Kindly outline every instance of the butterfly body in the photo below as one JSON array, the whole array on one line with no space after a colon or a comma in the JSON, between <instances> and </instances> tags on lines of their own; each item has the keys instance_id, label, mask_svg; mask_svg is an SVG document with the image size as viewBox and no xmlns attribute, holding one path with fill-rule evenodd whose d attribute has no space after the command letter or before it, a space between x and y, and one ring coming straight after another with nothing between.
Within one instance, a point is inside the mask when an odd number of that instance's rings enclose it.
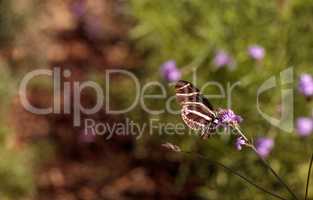
<instances>
[{"instance_id":1,"label":"butterfly body","mask_svg":"<svg viewBox=\"0 0 313 200\"><path fill-rule=\"evenodd\" d=\"M200 131L200 135L205 138L213 134L216 130L218 125L218 121L217 114L210 103L205 97L200 94L200 91L189 82L181 80L176 83L176 97L178 102L182 107L181 112L181 116L186 125L190 128L194 130Z\"/></svg>"}]
</instances>

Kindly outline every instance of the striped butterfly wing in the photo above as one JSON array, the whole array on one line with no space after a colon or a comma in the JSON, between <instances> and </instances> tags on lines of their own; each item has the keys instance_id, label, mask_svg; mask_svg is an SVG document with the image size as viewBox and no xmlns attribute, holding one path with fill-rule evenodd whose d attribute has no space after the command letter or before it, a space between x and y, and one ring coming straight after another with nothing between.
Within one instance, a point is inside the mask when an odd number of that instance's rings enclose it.
<instances>
[{"instance_id":1,"label":"striped butterfly wing","mask_svg":"<svg viewBox=\"0 0 313 200\"><path fill-rule=\"evenodd\" d=\"M212 105L210 103L207 98L206 98L200 94L200 91L189 82L181 80L176 83L175 89L176 87L176 96L178 103L182 106L181 113L182 118L186 125L190 128L194 130L200 131L200 135L205 138L211 134L215 132L217 124L216 115Z\"/></svg>"}]
</instances>

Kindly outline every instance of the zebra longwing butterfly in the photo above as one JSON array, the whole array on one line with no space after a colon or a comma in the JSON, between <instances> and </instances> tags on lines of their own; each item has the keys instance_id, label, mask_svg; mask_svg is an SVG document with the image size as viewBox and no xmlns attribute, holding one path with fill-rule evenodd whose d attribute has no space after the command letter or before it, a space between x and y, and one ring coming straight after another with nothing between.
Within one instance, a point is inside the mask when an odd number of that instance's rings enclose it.
<instances>
[{"instance_id":1,"label":"zebra longwing butterfly","mask_svg":"<svg viewBox=\"0 0 313 200\"><path fill-rule=\"evenodd\" d=\"M200 131L200 137L206 138L211 135L216 131L218 123L217 114L214 110L208 99L201 95L199 90L189 82L181 80L175 84L177 102L182 106L181 112L181 116L186 125L190 128L194 130Z\"/></svg>"}]
</instances>

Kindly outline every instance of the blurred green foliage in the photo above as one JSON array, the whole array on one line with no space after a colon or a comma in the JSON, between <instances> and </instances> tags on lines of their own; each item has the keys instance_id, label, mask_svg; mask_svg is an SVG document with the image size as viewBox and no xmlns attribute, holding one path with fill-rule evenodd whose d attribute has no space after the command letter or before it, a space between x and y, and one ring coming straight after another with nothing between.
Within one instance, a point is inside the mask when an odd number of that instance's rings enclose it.
<instances>
[{"instance_id":1,"label":"blurred green foliage","mask_svg":"<svg viewBox=\"0 0 313 200\"><path fill-rule=\"evenodd\" d=\"M241 84L232 91L231 108L245 119L241 126L250 137L267 136L275 138L275 147L269 159L273 166L301 197L304 192L306 175L309 156L312 151L312 137L301 139L294 133L286 133L273 127L260 116L256 108L256 92L260 85L274 74L279 82L279 73L289 67L293 67L295 76L294 87L296 88L296 79L301 72L313 73L313 58L312 54L313 46L313 0L296 0L292 1L284 0L269 1L231 0L175 0L169 1L131 0L132 15L136 18L136 25L131 32L131 36L136 42L138 50L147 54L142 81L143 83L153 80L163 80L159 72L161 64L170 59L176 60L183 73L183 79L192 80L192 69L196 69L197 80L196 85L200 87L208 81L218 81L226 88L228 83L233 84L239 80ZM250 151L236 152L232 145L232 139L228 137L210 139L206 141L195 141L196 137L180 136L166 136L157 141L166 139L187 149L193 148L240 171L253 178L256 182L282 194L288 195L264 169ZM183 165L178 178L182 183L185 177L197 176L206 181L197 194L205 199L238 199L240 194L240 199L264 199L265 195L251 187L244 184L235 177L219 170L214 173L207 168L208 164L203 161L193 159L193 161ZM278 118L280 113L279 108L281 101L280 89L291 85L277 87L261 95L261 104L262 110ZM212 61L216 52L221 49L225 50L233 56L236 62L236 69L232 70L215 68ZM295 116L307 116L311 115L310 103L295 91ZM264 47L266 51L266 55L263 61L257 62L251 59L247 52L248 46L258 44ZM180 116L166 113L158 116L150 116L150 118L158 118L162 121L180 122ZM210 99L216 107L226 107L227 99ZM213 87L206 87L203 94L219 94L217 89ZM149 102L157 107L165 106L165 101ZM168 87L169 94L173 95L174 87Z\"/></svg>"},{"instance_id":2,"label":"blurred green foliage","mask_svg":"<svg viewBox=\"0 0 313 200\"><path fill-rule=\"evenodd\" d=\"M1 160L0 165L0 199L19 199L23 197L31 195L33 188L32 165L33 167L32 160L33 161L30 149L27 147L22 147L22 149L16 149L15 145L11 143L14 142L14 137L13 130L8 125L10 121L10 116L9 109L12 102L12 98L14 94L16 84L6 64L2 62L0 64L0 78L0 101L1 103L0 108L1 112L0 117L0 156Z\"/></svg>"},{"instance_id":3,"label":"blurred green foliage","mask_svg":"<svg viewBox=\"0 0 313 200\"><path fill-rule=\"evenodd\" d=\"M33 159L31 149L27 147L21 147L21 149L17 148L15 141L15 136L11 126L10 109L13 98L16 94L17 88L17 83L16 79L13 75L10 62L0 55L0 132L0 159L1 157L0 166L0 199L8 200L13 199L19 199L31 196L34 190L32 164ZM13 46L19 30L21 30L23 22L25 22L23 16L18 14L13 11L12 6L13 5L11 1L0 0L0 50L6 51L4 50Z\"/></svg>"}]
</instances>

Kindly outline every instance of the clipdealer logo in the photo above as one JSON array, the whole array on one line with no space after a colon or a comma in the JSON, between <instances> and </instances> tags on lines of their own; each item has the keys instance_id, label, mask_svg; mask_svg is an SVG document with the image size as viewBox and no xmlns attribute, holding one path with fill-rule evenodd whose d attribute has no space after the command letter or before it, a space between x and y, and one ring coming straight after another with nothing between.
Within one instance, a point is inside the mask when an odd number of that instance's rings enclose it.
<instances>
[{"instance_id":1,"label":"clipdealer logo","mask_svg":"<svg viewBox=\"0 0 313 200\"><path fill-rule=\"evenodd\" d=\"M26 74L21 81L19 88L19 94L21 103L26 110L32 113L40 115L55 114L73 114L73 127L80 127L82 123L81 115L92 115L103 109L109 114L122 114L130 112L138 105L148 114L153 115L159 115L165 112L176 115L180 113L180 109L176 109L172 107L174 101L176 101L175 95L171 96L167 93L167 86L157 81L152 81L141 85L137 77L132 73L126 70L118 69L105 70L105 90L97 83L93 81L61 81L62 78L69 78L71 75L71 71L66 69L64 71L56 67L52 69L37 69ZM276 76L273 76L262 84L256 92L256 108L259 114L267 121L271 124L285 131L290 132L293 130L293 88L282 89L282 102L281 106L282 114L279 120L263 112L260 105L260 96L265 92L277 86ZM111 76L114 74L122 75L133 81L130 85L129 89L134 89L134 99L131 104L125 108L113 111L110 107L110 90ZM39 76L45 76L53 81L53 103L51 107L45 108L38 108L31 104L27 97L27 90L29 82ZM236 87L240 86L241 82L228 83L226 88L221 83L214 81L208 81L199 88L202 91L209 87L217 89L218 93L216 94L204 95L209 99L226 99L228 108L232 107L232 95ZM89 108L84 107L81 103L81 93L88 88L94 90L96 97L95 104ZM280 73L281 85L293 83L293 68L290 67ZM83 126L89 128L93 125L94 130L100 134L104 133L98 128L101 126L96 124L89 119L85 119ZM163 101L165 102L163 108L158 109L153 107L149 108L147 101ZM160 92L157 94L149 94L148 91L152 88L157 88ZM192 83L197 83L196 70L193 70Z\"/></svg>"}]
</instances>

